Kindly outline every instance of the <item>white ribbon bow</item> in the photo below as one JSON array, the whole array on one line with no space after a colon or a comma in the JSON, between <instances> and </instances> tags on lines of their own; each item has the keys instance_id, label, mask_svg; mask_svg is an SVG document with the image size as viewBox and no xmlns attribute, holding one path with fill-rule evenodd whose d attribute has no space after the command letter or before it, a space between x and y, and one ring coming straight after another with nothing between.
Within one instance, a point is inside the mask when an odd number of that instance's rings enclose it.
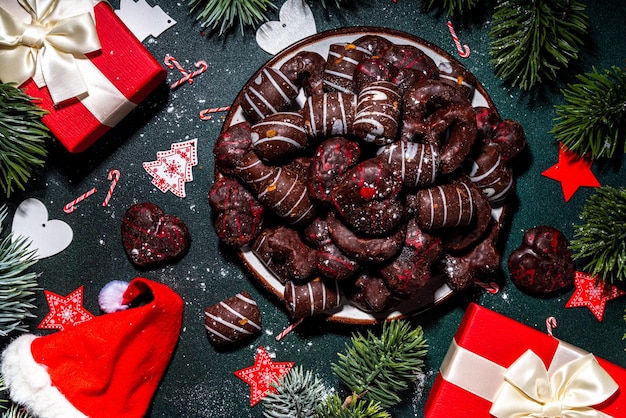
<instances>
[{"instance_id":1,"label":"white ribbon bow","mask_svg":"<svg viewBox=\"0 0 626 418\"><path fill-rule=\"evenodd\" d=\"M564 365L549 376L541 359L529 349L509 367L504 376L505 380L492 405L490 412L493 416L500 418L520 418L524 417L541 418L610 418L610 416L592 408L608 399L618 389L618 385L600 365L592 354L588 354Z\"/></svg>"},{"instance_id":2,"label":"white ribbon bow","mask_svg":"<svg viewBox=\"0 0 626 418\"><path fill-rule=\"evenodd\" d=\"M20 85L32 77L40 88L47 84L53 102L57 104L71 98L79 96L87 92L87 86L74 60L87 58L83 55L99 50L100 45L94 20L90 12L93 8L93 0L17 0L19 4L30 16L30 23L25 23L0 6L0 80L5 83L14 82Z\"/></svg>"}]
</instances>

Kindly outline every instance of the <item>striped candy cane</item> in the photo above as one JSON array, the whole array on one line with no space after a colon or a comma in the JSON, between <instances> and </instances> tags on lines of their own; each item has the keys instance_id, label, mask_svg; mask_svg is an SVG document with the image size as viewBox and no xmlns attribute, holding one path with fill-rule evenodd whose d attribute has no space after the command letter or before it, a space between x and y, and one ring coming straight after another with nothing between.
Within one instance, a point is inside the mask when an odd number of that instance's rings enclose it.
<instances>
[{"instance_id":1,"label":"striped candy cane","mask_svg":"<svg viewBox=\"0 0 626 418\"><path fill-rule=\"evenodd\" d=\"M195 63L195 67L199 69L190 73L186 73L182 78L170 85L170 89L175 89L186 82L193 83L193 77L203 73L208 69L208 65L204 59Z\"/></svg>"},{"instance_id":2,"label":"striped candy cane","mask_svg":"<svg viewBox=\"0 0 626 418\"><path fill-rule=\"evenodd\" d=\"M205 109L199 112L199 115L200 119L205 120L211 120L212 118L211 113L215 113L228 111L230 110L230 106L224 106L226 107L221 107L211 108Z\"/></svg>"},{"instance_id":3,"label":"striped candy cane","mask_svg":"<svg viewBox=\"0 0 626 418\"><path fill-rule=\"evenodd\" d=\"M103 203L102 206L106 207L108 204L111 198L113 191L116 186L118 182L120 177L120 173L118 170L114 169L109 171L108 176L108 180L112 181Z\"/></svg>"},{"instance_id":4,"label":"striped candy cane","mask_svg":"<svg viewBox=\"0 0 626 418\"><path fill-rule=\"evenodd\" d=\"M546 319L546 323L547 333L551 336L553 336L553 329L557 327L557 321L555 317L551 316Z\"/></svg>"},{"instance_id":5,"label":"striped candy cane","mask_svg":"<svg viewBox=\"0 0 626 418\"><path fill-rule=\"evenodd\" d=\"M303 322L304 318L301 318L291 324L285 329L275 337L276 341L279 341L292 331L299 325Z\"/></svg>"},{"instance_id":6,"label":"striped candy cane","mask_svg":"<svg viewBox=\"0 0 626 418\"><path fill-rule=\"evenodd\" d=\"M448 27L458 52L461 57L465 58L469 57L470 54L470 50L468 45L466 44L462 46L461 45L460 41L455 31L451 21L448 21L447 24Z\"/></svg>"},{"instance_id":7,"label":"striped candy cane","mask_svg":"<svg viewBox=\"0 0 626 418\"><path fill-rule=\"evenodd\" d=\"M97 191L95 187L90 190L84 193L75 199L65 205L63 209L65 213L70 214L68 213L72 213L76 208L75 205L77 204L88 197L92 195Z\"/></svg>"}]
</instances>

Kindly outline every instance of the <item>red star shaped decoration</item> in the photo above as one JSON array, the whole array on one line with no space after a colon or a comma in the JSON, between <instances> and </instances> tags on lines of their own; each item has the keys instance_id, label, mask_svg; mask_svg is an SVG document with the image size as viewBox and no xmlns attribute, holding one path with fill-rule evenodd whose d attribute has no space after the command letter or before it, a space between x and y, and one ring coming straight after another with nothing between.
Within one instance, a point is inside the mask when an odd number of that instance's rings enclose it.
<instances>
[{"instance_id":1,"label":"red star shaped decoration","mask_svg":"<svg viewBox=\"0 0 626 418\"><path fill-rule=\"evenodd\" d=\"M44 292L50 311L38 326L39 329L58 329L62 331L67 327L76 325L80 323L88 321L95 317L83 307L83 297L84 285L64 297L46 290Z\"/></svg>"},{"instance_id":2,"label":"red star shaped decoration","mask_svg":"<svg viewBox=\"0 0 626 418\"><path fill-rule=\"evenodd\" d=\"M164 193L169 190L177 196L182 197L186 197L185 186L185 182L192 181L193 179L192 167L197 165L197 138L184 142L172 144L170 150L157 152L157 160L143 163L144 169L153 177L152 184Z\"/></svg>"},{"instance_id":3,"label":"red star shaped decoration","mask_svg":"<svg viewBox=\"0 0 626 418\"><path fill-rule=\"evenodd\" d=\"M598 282L595 276L592 277L585 273L580 272L576 272L575 279L575 292L568 301L565 306L566 308L587 306L598 320L602 321L605 308L607 301L622 296L625 292L610 284L605 282Z\"/></svg>"},{"instance_id":4,"label":"red star shaped decoration","mask_svg":"<svg viewBox=\"0 0 626 418\"><path fill-rule=\"evenodd\" d=\"M253 366L233 372L235 375L250 385L250 406L253 407L265 397L269 392L274 390L271 384L277 381L283 376L288 373L290 369L294 366L294 362L273 362L269 355L263 347L259 347L255 362Z\"/></svg>"},{"instance_id":5,"label":"red star shaped decoration","mask_svg":"<svg viewBox=\"0 0 626 418\"><path fill-rule=\"evenodd\" d=\"M600 184L591 170L592 160L584 158L573 152L569 151L561 144L559 151L559 162L543 172L542 175L560 182L566 203L580 187L599 187Z\"/></svg>"}]
</instances>

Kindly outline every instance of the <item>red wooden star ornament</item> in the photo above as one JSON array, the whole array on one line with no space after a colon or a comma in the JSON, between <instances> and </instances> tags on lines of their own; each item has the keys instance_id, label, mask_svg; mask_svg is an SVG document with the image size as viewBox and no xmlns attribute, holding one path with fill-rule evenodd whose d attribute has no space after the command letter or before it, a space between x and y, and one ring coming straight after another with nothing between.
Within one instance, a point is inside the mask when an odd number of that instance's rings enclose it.
<instances>
[{"instance_id":1,"label":"red wooden star ornament","mask_svg":"<svg viewBox=\"0 0 626 418\"><path fill-rule=\"evenodd\" d=\"M598 320L602 321L606 304L610 300L622 296L626 293L618 288L606 282L598 281L596 277L592 277L585 273L581 272L576 272L575 279L575 291L564 307L566 308L587 306Z\"/></svg>"},{"instance_id":2,"label":"red wooden star ornament","mask_svg":"<svg viewBox=\"0 0 626 418\"><path fill-rule=\"evenodd\" d=\"M236 371L235 375L250 385L250 406L253 407L259 402L271 391L276 390L270 385L277 381L283 376L287 374L294 365L294 362L273 362L269 355L263 347L259 347L255 362L253 366Z\"/></svg>"},{"instance_id":3,"label":"red wooden star ornament","mask_svg":"<svg viewBox=\"0 0 626 418\"><path fill-rule=\"evenodd\" d=\"M46 290L44 292L50 311L38 326L39 329L58 329L62 331L67 327L76 325L80 323L88 321L95 317L83 307L83 296L84 286L81 286L65 297Z\"/></svg>"},{"instance_id":4,"label":"red wooden star ornament","mask_svg":"<svg viewBox=\"0 0 626 418\"><path fill-rule=\"evenodd\" d=\"M569 201L576 191L581 187L599 187L600 184L591 170L592 160L581 156L568 150L561 144L559 151L559 162L543 172L542 175L560 182L564 196L565 202Z\"/></svg>"}]
</instances>

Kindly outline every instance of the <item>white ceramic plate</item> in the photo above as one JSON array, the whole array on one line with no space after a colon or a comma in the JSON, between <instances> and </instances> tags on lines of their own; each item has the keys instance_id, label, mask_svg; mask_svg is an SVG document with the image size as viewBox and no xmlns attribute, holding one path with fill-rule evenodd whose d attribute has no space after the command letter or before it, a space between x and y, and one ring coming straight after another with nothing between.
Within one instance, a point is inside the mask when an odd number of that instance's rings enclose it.
<instances>
[{"instance_id":1,"label":"white ceramic plate","mask_svg":"<svg viewBox=\"0 0 626 418\"><path fill-rule=\"evenodd\" d=\"M327 58L330 45L336 43L351 42L364 35L376 35L384 37L396 44L406 44L414 46L422 50L438 65L443 62L454 62L461 65L454 57L436 46L418 37L402 32L384 28L368 27L349 27L315 34L296 43L282 51L269 60L264 67L268 66L279 69L283 63L302 51L310 51L319 53L322 57ZM345 304L339 310L329 313L328 319L337 322L353 324L371 324L383 320L398 319L419 313L450 298L454 293L441 277L433 277L425 288L421 289L419 293L415 298L403 302L392 311L381 314L374 315L349 304ZM242 248L239 257L255 278L269 291L283 301L284 286L276 277L249 248ZM244 94L240 93L235 100L225 120L224 129L237 123L244 121L245 117L239 104ZM473 100L473 106L490 107L498 112L480 82L476 89ZM249 79L249 83L258 76L261 68ZM494 212L494 217L499 220L500 212ZM302 94L299 99L303 98Z\"/></svg>"}]
</instances>

